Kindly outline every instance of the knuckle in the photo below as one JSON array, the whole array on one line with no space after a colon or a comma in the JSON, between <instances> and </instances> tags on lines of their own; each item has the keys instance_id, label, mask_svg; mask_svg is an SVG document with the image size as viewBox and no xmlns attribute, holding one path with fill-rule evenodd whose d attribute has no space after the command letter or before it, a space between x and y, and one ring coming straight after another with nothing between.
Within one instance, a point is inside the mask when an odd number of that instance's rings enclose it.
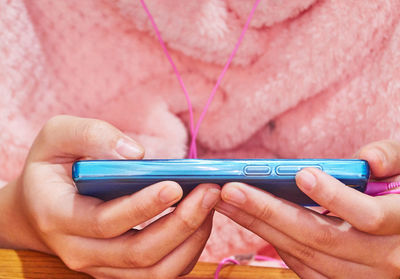
<instances>
[{"instance_id":1,"label":"knuckle","mask_svg":"<svg viewBox=\"0 0 400 279\"><path fill-rule=\"evenodd\" d=\"M259 212L258 216L257 217L262 220L265 221L266 221L270 220L273 214L273 209L272 211L271 207L266 204L263 204L258 212Z\"/></svg>"},{"instance_id":2,"label":"knuckle","mask_svg":"<svg viewBox=\"0 0 400 279\"><path fill-rule=\"evenodd\" d=\"M144 220L149 220L155 216L152 213L152 208L153 207L149 206L143 202L137 202L134 207L128 211L129 217L131 220L135 220L139 219ZM158 203L151 203L152 205L156 205Z\"/></svg>"},{"instance_id":3,"label":"knuckle","mask_svg":"<svg viewBox=\"0 0 400 279\"><path fill-rule=\"evenodd\" d=\"M385 220L385 213L381 206L377 205L375 207L370 210L370 213L368 218L366 218L364 222L365 222L362 226L362 230L369 233L376 233L380 231L384 226Z\"/></svg>"},{"instance_id":4,"label":"knuckle","mask_svg":"<svg viewBox=\"0 0 400 279\"><path fill-rule=\"evenodd\" d=\"M58 115L51 117L45 124L40 133L40 135L43 139L46 142L51 140L54 134L54 131L59 129L62 124L68 116L64 115Z\"/></svg>"},{"instance_id":5,"label":"knuckle","mask_svg":"<svg viewBox=\"0 0 400 279\"><path fill-rule=\"evenodd\" d=\"M191 237L193 237L196 241L197 242L202 243L200 242L205 242L208 238L211 232L209 228L208 227L204 227L197 230Z\"/></svg>"},{"instance_id":6,"label":"knuckle","mask_svg":"<svg viewBox=\"0 0 400 279\"><path fill-rule=\"evenodd\" d=\"M79 123L81 124L75 126L75 132L74 136L82 141L82 145L98 146L102 146L102 143L106 141L110 147L116 146L117 142L120 137L120 132L110 124L104 121L95 119L85 119Z\"/></svg>"},{"instance_id":7,"label":"knuckle","mask_svg":"<svg viewBox=\"0 0 400 279\"><path fill-rule=\"evenodd\" d=\"M249 219L248 217L245 225L245 227L251 231L257 230L255 229L257 228L260 221L255 217L251 216L250 217Z\"/></svg>"},{"instance_id":8,"label":"knuckle","mask_svg":"<svg viewBox=\"0 0 400 279\"><path fill-rule=\"evenodd\" d=\"M83 267L79 263L78 261L64 261L65 265L70 269L74 271L81 271Z\"/></svg>"},{"instance_id":9,"label":"knuckle","mask_svg":"<svg viewBox=\"0 0 400 279\"><path fill-rule=\"evenodd\" d=\"M181 213L177 213L177 216L179 224L180 229L185 233L191 234L197 230L199 226L199 224L198 217L194 215L192 216L188 215L190 214Z\"/></svg>"},{"instance_id":10,"label":"knuckle","mask_svg":"<svg viewBox=\"0 0 400 279\"><path fill-rule=\"evenodd\" d=\"M297 258L303 259L309 261L314 259L315 257L315 250L307 246L303 245L295 245L297 246L293 247L293 251L297 254Z\"/></svg>"},{"instance_id":11,"label":"knuckle","mask_svg":"<svg viewBox=\"0 0 400 279\"><path fill-rule=\"evenodd\" d=\"M140 267L145 267L141 264L140 253L137 253L136 249L130 249L126 251L126 256L124 259L124 265L128 267L135 267L133 268Z\"/></svg>"},{"instance_id":12,"label":"knuckle","mask_svg":"<svg viewBox=\"0 0 400 279\"><path fill-rule=\"evenodd\" d=\"M56 231L56 226L54 222L52 222L48 216L45 216L48 214L40 214L43 216L36 218L36 220L37 226L40 231L45 234L50 234Z\"/></svg>"},{"instance_id":13,"label":"knuckle","mask_svg":"<svg viewBox=\"0 0 400 279\"><path fill-rule=\"evenodd\" d=\"M376 147L379 148L381 148L381 151L383 152L390 153L384 155L390 155L391 152L389 151L395 150L399 145L397 141L390 139L386 139L381 141L380 141L376 143Z\"/></svg>"},{"instance_id":14,"label":"knuckle","mask_svg":"<svg viewBox=\"0 0 400 279\"><path fill-rule=\"evenodd\" d=\"M313 240L313 243L315 243L321 246L328 248L333 248L337 246L337 240L334 236L334 233L327 227L321 227L316 233Z\"/></svg>"},{"instance_id":15,"label":"knuckle","mask_svg":"<svg viewBox=\"0 0 400 279\"><path fill-rule=\"evenodd\" d=\"M78 257L73 256L70 256L66 257L62 257L62 260L67 267L72 270L80 272L82 272L89 266L83 260L78 258Z\"/></svg>"},{"instance_id":16,"label":"knuckle","mask_svg":"<svg viewBox=\"0 0 400 279\"><path fill-rule=\"evenodd\" d=\"M112 236L107 229L107 220L103 213L102 215L102 213L95 215L92 226L91 226L93 231L96 236L103 238L107 238Z\"/></svg>"},{"instance_id":17,"label":"knuckle","mask_svg":"<svg viewBox=\"0 0 400 279\"><path fill-rule=\"evenodd\" d=\"M147 253L143 253L143 251L137 251L137 249L130 249L127 254L126 261L125 263L128 267L143 268L149 267L155 264L155 260L149 255Z\"/></svg>"},{"instance_id":18,"label":"knuckle","mask_svg":"<svg viewBox=\"0 0 400 279\"><path fill-rule=\"evenodd\" d=\"M77 137L81 139L83 144L94 144L98 142L102 133L105 129L106 124L103 122L99 120L85 120L81 122L81 124L77 126L75 132Z\"/></svg>"},{"instance_id":19,"label":"knuckle","mask_svg":"<svg viewBox=\"0 0 400 279\"><path fill-rule=\"evenodd\" d=\"M210 236L212 227L210 223L210 226L205 226L201 228L196 231L196 236L198 240L203 240L203 241L209 237Z\"/></svg>"}]
</instances>

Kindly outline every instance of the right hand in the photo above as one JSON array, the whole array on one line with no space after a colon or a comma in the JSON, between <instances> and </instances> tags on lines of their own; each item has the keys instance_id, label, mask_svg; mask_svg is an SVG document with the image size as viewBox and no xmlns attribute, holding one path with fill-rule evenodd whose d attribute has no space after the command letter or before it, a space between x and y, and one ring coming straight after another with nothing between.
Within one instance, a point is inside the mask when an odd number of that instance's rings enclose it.
<instances>
[{"instance_id":1,"label":"right hand","mask_svg":"<svg viewBox=\"0 0 400 279\"><path fill-rule=\"evenodd\" d=\"M174 278L191 270L199 257L211 231L213 208L220 199L220 186L210 184L198 185L178 206L174 211L139 231L130 229L159 214L182 198L182 189L177 183L170 181L159 182L136 193L105 202L95 198L78 194L71 177L71 167L73 162L81 158L100 159L139 159L143 157L143 148L114 127L102 121L68 116L57 116L48 121L37 137L29 153L23 172L20 177L0 190L0 204L5 201L0 207L0 213L6 213L0 222L7 222L6 230L0 233L0 244L4 247L32 249L54 254L60 257L70 269L87 273L98 278Z\"/></svg>"}]
</instances>

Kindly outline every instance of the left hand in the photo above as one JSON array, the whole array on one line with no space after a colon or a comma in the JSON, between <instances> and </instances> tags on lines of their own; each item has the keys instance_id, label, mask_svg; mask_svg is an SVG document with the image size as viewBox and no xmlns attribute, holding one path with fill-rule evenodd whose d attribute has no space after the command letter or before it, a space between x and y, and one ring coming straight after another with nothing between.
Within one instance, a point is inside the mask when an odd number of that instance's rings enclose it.
<instances>
[{"instance_id":1,"label":"left hand","mask_svg":"<svg viewBox=\"0 0 400 279\"><path fill-rule=\"evenodd\" d=\"M346 186L336 179L317 169L308 168L298 173L296 177L296 181L300 189L319 204L329 210L338 217L322 215L314 211L276 197L253 187L239 183L229 183L224 186L222 192L222 201L216 206L217 210L258 235L273 245L287 265L303 278L399 278L400 274L400 195L391 195L372 197ZM391 141L384 141L370 144L359 151L359 157L369 162L373 176L377 178L393 177L400 174L400 143Z\"/></svg>"},{"instance_id":2,"label":"left hand","mask_svg":"<svg viewBox=\"0 0 400 279\"><path fill-rule=\"evenodd\" d=\"M219 186L211 184L201 184L181 201L174 211L155 221L139 231L132 228L156 216L182 199L182 189L176 182L162 181L147 187L135 193L106 201L78 194L71 176L71 167L73 162L82 158L101 159L142 159L144 152L143 148L116 128L103 121L63 115L54 117L48 121L37 137L29 153L24 168L19 177L0 189L0 247L8 248L31 249L57 255L72 270L87 273L96 278L175 278L181 274L190 273L197 261L211 232L213 213L213 208L220 198Z\"/></svg>"}]
</instances>

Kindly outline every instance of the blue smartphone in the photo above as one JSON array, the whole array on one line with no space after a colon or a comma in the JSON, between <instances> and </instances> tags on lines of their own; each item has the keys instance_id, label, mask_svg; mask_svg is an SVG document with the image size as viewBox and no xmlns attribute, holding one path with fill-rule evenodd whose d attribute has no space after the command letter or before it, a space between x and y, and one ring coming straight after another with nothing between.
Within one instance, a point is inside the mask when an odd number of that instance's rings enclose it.
<instances>
[{"instance_id":1,"label":"blue smartphone","mask_svg":"<svg viewBox=\"0 0 400 279\"><path fill-rule=\"evenodd\" d=\"M80 194L92 196L105 200L110 200L124 195L128 195L137 192L145 187L160 181L171 180L180 184L185 196L200 183L215 183L221 185L233 181L246 183L259 188L279 197L301 205L317 205L314 201L300 191L295 182L295 176L297 172L306 167L312 167L317 168L331 175L351 187L364 193L370 174L368 162L361 160L333 159L208 159L162 159L160 160L92 160L78 161L73 164L72 175L74 181Z\"/></svg>"}]
</instances>

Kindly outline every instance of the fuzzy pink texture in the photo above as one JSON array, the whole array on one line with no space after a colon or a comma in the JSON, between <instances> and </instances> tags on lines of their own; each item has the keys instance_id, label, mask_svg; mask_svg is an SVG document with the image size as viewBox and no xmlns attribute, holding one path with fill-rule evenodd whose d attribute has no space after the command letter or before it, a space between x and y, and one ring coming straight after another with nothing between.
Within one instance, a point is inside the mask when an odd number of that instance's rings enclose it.
<instances>
[{"instance_id":1,"label":"fuzzy pink texture","mask_svg":"<svg viewBox=\"0 0 400 279\"><path fill-rule=\"evenodd\" d=\"M372 141L387 138L400 139L400 0L381 1L313 0L262 0L241 46L218 91L199 133L200 157L253 158L349 157L362 145ZM188 110L182 91L156 39L149 21L139 2L132 0L74 0L64 1L42 0L2 0L0 7L0 180L8 181L19 173L30 145L40 128L50 116L62 113L103 119L115 125L146 146L146 158L181 158L186 156L188 140ZM147 0L147 4L155 19L187 86L198 117L221 69L233 48L253 4L253 0L234 1L208 0L199 1ZM253 251L263 246L265 242L217 214L213 233L203 255L202 260L218 260L227 255Z\"/></svg>"}]
</instances>

